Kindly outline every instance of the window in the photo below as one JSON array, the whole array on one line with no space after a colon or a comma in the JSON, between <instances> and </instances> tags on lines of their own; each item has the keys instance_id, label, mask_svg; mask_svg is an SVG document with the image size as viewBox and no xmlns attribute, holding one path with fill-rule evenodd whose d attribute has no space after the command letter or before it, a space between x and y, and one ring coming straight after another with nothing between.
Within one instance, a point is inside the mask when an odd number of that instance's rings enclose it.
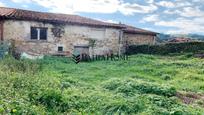
<instances>
[{"instance_id":1,"label":"window","mask_svg":"<svg viewBox=\"0 0 204 115\"><path fill-rule=\"evenodd\" d=\"M47 28L43 28L31 27L31 39L34 40L47 40Z\"/></svg>"},{"instance_id":2,"label":"window","mask_svg":"<svg viewBox=\"0 0 204 115\"><path fill-rule=\"evenodd\" d=\"M58 46L58 52L63 52L63 47L62 46Z\"/></svg>"}]
</instances>

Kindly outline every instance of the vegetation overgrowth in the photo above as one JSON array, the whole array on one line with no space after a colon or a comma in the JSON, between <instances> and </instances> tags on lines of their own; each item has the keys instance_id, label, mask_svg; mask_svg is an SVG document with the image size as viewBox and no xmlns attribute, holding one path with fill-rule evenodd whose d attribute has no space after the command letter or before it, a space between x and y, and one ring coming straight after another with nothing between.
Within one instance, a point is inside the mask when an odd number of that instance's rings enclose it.
<instances>
[{"instance_id":1,"label":"vegetation overgrowth","mask_svg":"<svg viewBox=\"0 0 204 115\"><path fill-rule=\"evenodd\" d=\"M167 55L171 53L185 53L183 52L188 53L203 53L204 47L204 42L187 42L183 43L170 43L154 45L133 45L129 46L127 53L130 54L140 54L138 53L146 54L150 54L163 55Z\"/></svg>"},{"instance_id":2,"label":"vegetation overgrowth","mask_svg":"<svg viewBox=\"0 0 204 115\"><path fill-rule=\"evenodd\" d=\"M204 60L202 59L192 57L187 54L183 55L160 56L152 55L144 55L140 54L130 56L129 60L117 61L98 61L86 63L86 62L75 64L71 59L59 57L50 57L48 56L40 60L16 60L8 55L2 60L0 60L0 114L47 114L111 114L121 114L160 115L187 115L204 114L204 95Z\"/></svg>"}]
</instances>

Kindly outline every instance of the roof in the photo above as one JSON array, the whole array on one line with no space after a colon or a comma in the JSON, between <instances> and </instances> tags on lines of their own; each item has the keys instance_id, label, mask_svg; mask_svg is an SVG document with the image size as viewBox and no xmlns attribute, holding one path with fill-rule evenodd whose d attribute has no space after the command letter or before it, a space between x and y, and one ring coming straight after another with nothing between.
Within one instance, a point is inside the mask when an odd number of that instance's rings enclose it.
<instances>
[{"instance_id":1,"label":"roof","mask_svg":"<svg viewBox=\"0 0 204 115\"><path fill-rule=\"evenodd\" d=\"M92 19L76 15L62 14L53 13L41 12L25 10L20 9L10 8L0 7L0 19L8 19L23 20L40 21L45 22L60 23L64 23L75 24L92 26L107 27L119 28L123 29L125 33L140 34L156 35L157 33L146 30L123 24L121 24L109 23Z\"/></svg>"},{"instance_id":2,"label":"roof","mask_svg":"<svg viewBox=\"0 0 204 115\"><path fill-rule=\"evenodd\" d=\"M25 10L19 9L10 8L0 7L0 18L3 19L9 19L24 20L41 21L47 22L62 23L78 24L82 25L97 26L111 27L118 28L124 28L121 25L110 23L100 21L84 17L76 15L61 14L53 13L42 12L32 11Z\"/></svg>"},{"instance_id":3,"label":"roof","mask_svg":"<svg viewBox=\"0 0 204 115\"><path fill-rule=\"evenodd\" d=\"M142 34L151 35L155 35L155 37L157 33L158 35L158 33L146 30L138 28L131 26L123 24L121 25L125 26L124 32L126 33L135 34Z\"/></svg>"}]
</instances>

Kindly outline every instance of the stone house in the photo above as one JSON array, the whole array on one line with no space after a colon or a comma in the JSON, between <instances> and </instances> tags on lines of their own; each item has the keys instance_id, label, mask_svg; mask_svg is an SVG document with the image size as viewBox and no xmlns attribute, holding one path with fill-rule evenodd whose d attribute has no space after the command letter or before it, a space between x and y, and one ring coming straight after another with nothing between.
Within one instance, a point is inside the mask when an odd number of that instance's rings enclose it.
<instances>
[{"instance_id":1,"label":"stone house","mask_svg":"<svg viewBox=\"0 0 204 115\"><path fill-rule=\"evenodd\" d=\"M189 42L193 42L193 40L189 38L180 37L176 37L171 39L170 40L169 38L168 43L180 43Z\"/></svg>"},{"instance_id":2,"label":"stone house","mask_svg":"<svg viewBox=\"0 0 204 115\"><path fill-rule=\"evenodd\" d=\"M10 40L15 41L15 46L18 51L22 53L23 52L34 55L62 55L71 56L74 51L81 53L86 53L90 55L101 55L111 53L117 53L125 50L124 49L125 43L132 44L155 44L155 37L157 33L129 26L122 24L118 24L108 23L96 20L75 15L60 14L50 13L31 11L19 9L0 7L0 41L5 41Z\"/></svg>"}]
</instances>

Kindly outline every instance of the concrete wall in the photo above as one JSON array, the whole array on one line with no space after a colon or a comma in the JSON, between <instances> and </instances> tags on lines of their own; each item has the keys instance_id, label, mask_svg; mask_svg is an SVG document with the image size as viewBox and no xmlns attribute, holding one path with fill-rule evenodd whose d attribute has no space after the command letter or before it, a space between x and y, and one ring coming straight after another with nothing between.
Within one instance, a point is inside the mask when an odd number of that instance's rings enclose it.
<instances>
[{"instance_id":1,"label":"concrete wall","mask_svg":"<svg viewBox=\"0 0 204 115\"><path fill-rule=\"evenodd\" d=\"M124 33L123 36L124 34L124 39L128 44L129 45L142 45L147 44L151 45L155 44L155 36L151 35L139 34L134 34Z\"/></svg>"},{"instance_id":2,"label":"concrete wall","mask_svg":"<svg viewBox=\"0 0 204 115\"><path fill-rule=\"evenodd\" d=\"M96 40L96 45L94 49L94 54L101 54L108 53L112 51L117 54L119 47L118 41L119 39L119 29L109 28L100 28L84 26L74 25L61 25L57 24L43 23L32 21L24 21L8 20L4 22L4 31L3 36L4 34L4 40L15 40L16 45L19 51L24 52L42 54L53 54L57 53L57 49L59 45L64 47L64 51L68 52L68 56L69 54L70 56L74 49L75 44L76 45L88 45L91 38L92 39ZM44 27L48 28L47 41L31 40L30 37L31 37L30 32L31 27ZM57 29L56 28L61 30L61 37L57 36L56 38L56 33L52 31Z\"/></svg>"}]
</instances>

